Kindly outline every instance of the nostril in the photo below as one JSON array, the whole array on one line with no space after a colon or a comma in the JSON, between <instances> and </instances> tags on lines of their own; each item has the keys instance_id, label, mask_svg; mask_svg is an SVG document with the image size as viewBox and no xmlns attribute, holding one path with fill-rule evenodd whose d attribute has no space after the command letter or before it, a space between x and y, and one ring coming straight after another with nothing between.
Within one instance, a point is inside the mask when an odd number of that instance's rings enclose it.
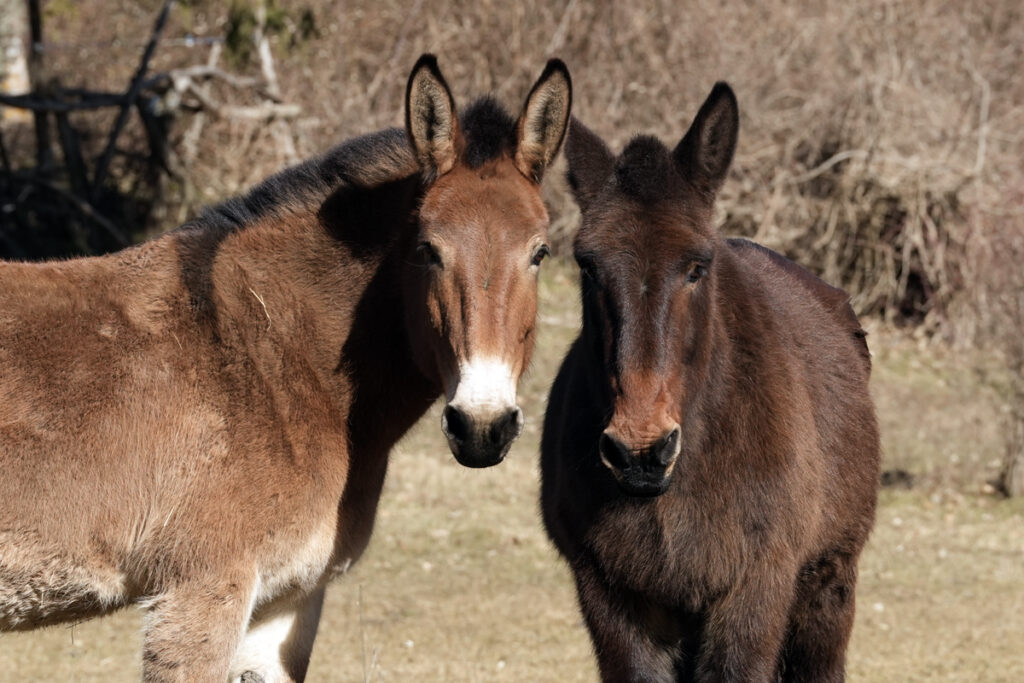
<instances>
[{"instance_id":1,"label":"nostril","mask_svg":"<svg viewBox=\"0 0 1024 683\"><path fill-rule=\"evenodd\" d=\"M469 435L469 423L465 415L459 410L452 406L447 406L443 412L443 430L450 439L460 444L466 441Z\"/></svg>"},{"instance_id":2,"label":"nostril","mask_svg":"<svg viewBox=\"0 0 1024 683\"><path fill-rule=\"evenodd\" d=\"M677 426L661 439L655 450L655 456L659 464L666 467L672 463L679 451L681 434L680 427Z\"/></svg>"},{"instance_id":3,"label":"nostril","mask_svg":"<svg viewBox=\"0 0 1024 683\"><path fill-rule=\"evenodd\" d=\"M608 465L619 470L627 469L629 464L629 450L624 444L614 437L604 432L600 438L599 446L602 456Z\"/></svg>"},{"instance_id":4,"label":"nostril","mask_svg":"<svg viewBox=\"0 0 1024 683\"><path fill-rule=\"evenodd\" d=\"M499 446L503 446L518 437L521 431L523 423L522 411L518 407L510 410L493 422L489 434L492 443Z\"/></svg>"}]
</instances>

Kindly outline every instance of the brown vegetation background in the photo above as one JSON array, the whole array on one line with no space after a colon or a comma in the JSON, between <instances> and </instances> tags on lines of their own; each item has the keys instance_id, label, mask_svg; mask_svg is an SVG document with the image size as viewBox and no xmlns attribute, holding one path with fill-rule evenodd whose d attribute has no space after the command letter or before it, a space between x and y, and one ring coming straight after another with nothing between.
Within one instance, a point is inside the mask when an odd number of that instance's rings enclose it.
<instances>
[{"instance_id":1,"label":"brown vegetation background","mask_svg":"<svg viewBox=\"0 0 1024 683\"><path fill-rule=\"evenodd\" d=\"M966 338L983 328L973 298L961 298L976 283L970 260L987 256L972 243L994 241L993 233L1022 228L1021 190L1024 186L1021 139L1024 129L1024 20L1020 3L1010 0L952 3L940 0L780 3L493 1L296 0L211 2L179 2L152 67L157 70L206 63L209 47L186 44L185 36L228 39L221 67L236 73L260 75L250 43L253 9L264 4L284 102L300 104L303 114L287 123L289 142L282 144L280 127L228 118L204 124L188 158L187 181L165 187L147 225L131 226L138 232L163 230L188 218L200 206L240 191L298 157L314 154L351 135L400 124L404 83L410 64L424 51L436 52L454 89L464 97L489 91L515 107L548 56L559 55L569 64L575 80L575 114L617 146L638 131L676 141L715 80L728 80L737 91L743 112L740 143L731 178L720 200L722 230L753 238L783 252L852 292L856 309ZM44 3L46 38L59 46L46 53L47 67L65 85L118 91L128 82L160 1L129 2L50 0ZM562 186L554 182L549 193L556 218L556 243L563 255L578 217ZM171 139L180 147L195 115L183 114L172 125ZM99 129L97 114L78 114L81 127Z\"/></svg>"},{"instance_id":2,"label":"brown vegetation background","mask_svg":"<svg viewBox=\"0 0 1024 683\"><path fill-rule=\"evenodd\" d=\"M728 80L737 91L743 113L741 139L731 179L723 191L720 220L725 232L750 236L785 253L853 292L857 309L938 329L951 321L957 296L970 286L968 244L1021 225L1020 188L1024 187L1021 139L1024 129L1024 20L1020 3L1011 0L953 3L936 0L780 3L582 2L425 2L302 0L270 3L271 37L284 101L301 105L303 114L289 124L298 157L314 154L354 134L400 124L406 71L422 51L436 52L454 89L464 97L489 91L515 107L549 55L562 56L573 70L577 115L616 146L638 131L654 133L671 143L678 138L715 80ZM67 85L116 90L126 85L160 2L45 2L47 39L68 45L47 55L49 67ZM206 125L187 177L199 193L166 192L161 201L177 210L156 212L147 230L163 230L192 215L198 206L238 192L292 160L268 124L225 120ZM244 32L252 30L243 13L257 1L207 2L179 3L153 65L156 69L204 63L209 48L182 45L182 36L229 37L224 69L260 75ZM552 188L558 243L563 252L577 218L563 190ZM190 127L187 113L174 126L179 137Z\"/></svg>"}]
</instances>

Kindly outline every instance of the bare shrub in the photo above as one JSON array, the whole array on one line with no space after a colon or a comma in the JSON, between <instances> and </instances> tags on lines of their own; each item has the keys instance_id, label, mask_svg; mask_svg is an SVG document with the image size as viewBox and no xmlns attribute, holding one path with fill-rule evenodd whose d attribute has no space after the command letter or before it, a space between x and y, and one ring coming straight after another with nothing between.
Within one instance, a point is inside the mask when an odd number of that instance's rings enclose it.
<instances>
[{"instance_id":1,"label":"bare shrub","mask_svg":"<svg viewBox=\"0 0 1024 683\"><path fill-rule=\"evenodd\" d=\"M1024 496L1024 187L1019 186L1003 195L1004 205L978 210L973 217L973 229L968 252L968 269L973 284L956 303L963 308L956 317L961 324L959 337L996 350L1002 362L1001 367L989 379L1001 392L1005 401L1005 436L1006 452L1003 469L995 487L1008 496Z\"/></svg>"},{"instance_id":2,"label":"bare shrub","mask_svg":"<svg viewBox=\"0 0 1024 683\"><path fill-rule=\"evenodd\" d=\"M513 3L306 0L292 3L239 0L233 3L187 3L178 8L154 69L203 62L204 53L181 36L236 37L251 9L264 4L277 21L271 34L283 100L301 105L303 114L289 123L297 156L309 156L351 135L401 123L404 81L410 65L422 51L437 51L455 89L465 95L489 91L516 107L538 66L553 53L565 58L574 75L576 115L616 146L636 132L649 132L674 143L715 80L729 80L738 93L743 114L740 148L719 206L724 232L749 236L783 252L852 293L857 311L922 326L928 332L956 333L974 309L954 301L974 284L966 272L971 219L981 207L1000 206L1000 188L1024 186L1020 144L1024 123L1024 83L1018 75L1024 56L1024 10L1017 0L987 0L966 4L931 0L789 3L681 3L665 0L610 2L535 0ZM153 213L153 230L168 228L191 215L199 206L239 191L290 161L272 127L257 122L209 120L198 140L185 140L190 120L176 124L177 144L192 144L189 191L167 193L164 210ZM118 87L131 70L124 38L150 22L155 1L139 3L81 0L47 19L52 40L77 40L84 18L101 14L107 19L90 26L90 43L53 55L53 69L70 81L89 78L89 87ZM564 254L579 217L561 182L549 186L556 253ZM259 75L255 60L237 59L236 68L245 75Z\"/></svg>"}]
</instances>

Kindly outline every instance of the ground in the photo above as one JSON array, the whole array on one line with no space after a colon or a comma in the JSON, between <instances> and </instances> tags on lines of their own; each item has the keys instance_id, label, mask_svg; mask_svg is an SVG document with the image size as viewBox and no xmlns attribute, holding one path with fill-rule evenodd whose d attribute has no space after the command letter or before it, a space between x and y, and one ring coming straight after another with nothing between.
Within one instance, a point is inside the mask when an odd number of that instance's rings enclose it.
<instances>
[{"instance_id":1,"label":"ground","mask_svg":"<svg viewBox=\"0 0 1024 683\"><path fill-rule=\"evenodd\" d=\"M468 470L456 464L443 443L436 407L399 446L393 457L373 543L356 569L330 587L309 676L310 681L593 681L597 678L587 635L576 609L569 573L543 534L538 511L538 439L547 387L578 324L574 275L569 267L552 262L544 266L537 358L520 392L528 426L505 463L489 470ZM876 528L862 558L857 620L848 660L850 681L1024 681L1024 502L997 499L985 484L996 475L1001 452L999 432L1004 405L976 367L985 367L985 359L916 340L868 321L869 341L876 358L873 385L882 430L885 469L902 469L915 477L911 488L890 488L882 491ZM133 681L139 678L141 612L130 609L107 619L26 634L0 635L0 679L47 681Z\"/></svg>"}]
</instances>

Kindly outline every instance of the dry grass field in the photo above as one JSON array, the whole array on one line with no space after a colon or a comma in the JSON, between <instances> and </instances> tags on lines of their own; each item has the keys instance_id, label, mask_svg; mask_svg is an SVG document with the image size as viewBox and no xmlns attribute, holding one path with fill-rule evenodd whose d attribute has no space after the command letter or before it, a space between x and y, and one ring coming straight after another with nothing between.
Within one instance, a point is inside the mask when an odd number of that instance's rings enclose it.
<instances>
[{"instance_id":1,"label":"dry grass field","mask_svg":"<svg viewBox=\"0 0 1024 683\"><path fill-rule=\"evenodd\" d=\"M528 427L505 463L489 470L468 470L454 463L439 432L437 411L432 411L401 444L392 460L375 536L366 555L350 574L331 585L310 672L310 681L592 681L597 679L587 637L577 613L569 574L544 535L538 515L538 431L549 381L578 325L574 272L558 263L544 265L538 353L522 391ZM862 561L858 614L849 659L850 681L1024 681L1024 501L1005 501L986 492L984 482L996 473L1002 448L997 427L1001 402L980 380L963 355L926 345L876 325L869 325L876 366L872 382L883 432L884 468L901 468L915 475L914 488L883 490L877 525ZM140 676L140 611L130 610L106 619L29 634L0 635L0 679L15 681L134 681Z\"/></svg>"}]
</instances>

